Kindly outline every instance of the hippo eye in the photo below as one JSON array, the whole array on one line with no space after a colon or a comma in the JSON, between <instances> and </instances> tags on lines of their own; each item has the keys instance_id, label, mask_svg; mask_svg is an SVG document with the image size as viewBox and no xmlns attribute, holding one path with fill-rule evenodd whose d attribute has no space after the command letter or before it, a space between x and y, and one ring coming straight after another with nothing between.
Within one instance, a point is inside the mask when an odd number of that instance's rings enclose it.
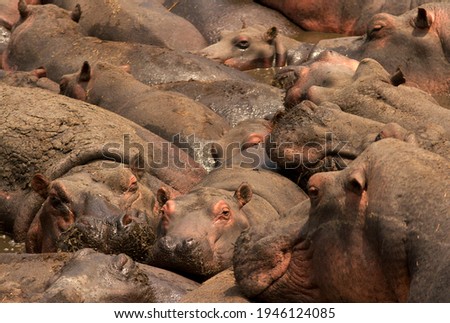
<instances>
[{"instance_id":1,"label":"hippo eye","mask_svg":"<svg viewBox=\"0 0 450 323\"><path fill-rule=\"evenodd\" d=\"M382 137L380 132L375 138L374 142L375 140L375 142L378 141L382 140Z\"/></svg>"},{"instance_id":2,"label":"hippo eye","mask_svg":"<svg viewBox=\"0 0 450 323\"><path fill-rule=\"evenodd\" d=\"M68 85L66 80L62 80L60 83L59 88L60 86L60 94L65 94L67 89L67 85Z\"/></svg>"},{"instance_id":3,"label":"hippo eye","mask_svg":"<svg viewBox=\"0 0 450 323\"><path fill-rule=\"evenodd\" d=\"M219 217L219 219L226 220L228 220L230 218L231 214L231 212L229 208L223 208Z\"/></svg>"},{"instance_id":4,"label":"hippo eye","mask_svg":"<svg viewBox=\"0 0 450 323\"><path fill-rule=\"evenodd\" d=\"M310 186L308 189L308 193L307 191L309 197L311 198L309 199L316 199L319 195L319 190L318 188L314 186Z\"/></svg>"},{"instance_id":5,"label":"hippo eye","mask_svg":"<svg viewBox=\"0 0 450 323\"><path fill-rule=\"evenodd\" d=\"M243 50L247 49L250 45L250 43L248 39L239 38L234 42L234 46L235 46L241 50Z\"/></svg>"},{"instance_id":6,"label":"hippo eye","mask_svg":"<svg viewBox=\"0 0 450 323\"><path fill-rule=\"evenodd\" d=\"M375 38L376 37L378 32L382 30L384 26L380 24L376 24L378 25L374 25L372 29L368 32L368 38L371 39Z\"/></svg>"}]
</instances>

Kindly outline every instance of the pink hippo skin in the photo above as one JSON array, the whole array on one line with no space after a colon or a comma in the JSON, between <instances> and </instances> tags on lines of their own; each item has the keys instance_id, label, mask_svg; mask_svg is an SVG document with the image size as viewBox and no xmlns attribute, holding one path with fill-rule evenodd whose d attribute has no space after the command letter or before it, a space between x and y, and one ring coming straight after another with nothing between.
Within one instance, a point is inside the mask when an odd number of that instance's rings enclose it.
<instances>
[{"instance_id":1,"label":"pink hippo skin","mask_svg":"<svg viewBox=\"0 0 450 323\"><path fill-rule=\"evenodd\" d=\"M309 179L308 188L311 207L306 223L300 221L296 231L285 234L276 230L264 236L259 228L245 232L237 240L233 259L235 278L242 292L253 300L271 302L450 302L450 272L450 194L450 162L445 158L396 139L385 139L371 145L346 169L342 171L316 174Z\"/></svg>"}]
</instances>

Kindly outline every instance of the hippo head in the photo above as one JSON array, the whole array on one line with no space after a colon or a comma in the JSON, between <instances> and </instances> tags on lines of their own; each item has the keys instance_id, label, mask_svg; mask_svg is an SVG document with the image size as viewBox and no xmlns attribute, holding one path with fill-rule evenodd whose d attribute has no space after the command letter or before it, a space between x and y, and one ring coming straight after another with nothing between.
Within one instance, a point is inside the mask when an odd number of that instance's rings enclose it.
<instances>
[{"instance_id":1,"label":"hippo head","mask_svg":"<svg viewBox=\"0 0 450 323\"><path fill-rule=\"evenodd\" d=\"M220 41L200 51L200 54L206 57L223 63L231 67L241 70L247 70L251 69L272 67L275 59L275 67L284 66L286 62L286 51L281 44L277 37L278 31L276 27L272 27L268 29L261 26L246 27L236 32L223 32Z\"/></svg>"},{"instance_id":2,"label":"hippo head","mask_svg":"<svg viewBox=\"0 0 450 323\"><path fill-rule=\"evenodd\" d=\"M132 168L118 167L109 169L95 163L82 166L77 166L64 176L51 181L41 174L36 174L32 180L31 186L44 200L28 231L26 241L26 248L28 252L53 252L59 249L72 251L87 247L91 247L106 253L126 252L131 256L146 256L139 254L148 249L154 238L154 231L158 209L155 197L149 188L139 182L140 174Z\"/></svg>"},{"instance_id":3,"label":"hippo head","mask_svg":"<svg viewBox=\"0 0 450 323\"><path fill-rule=\"evenodd\" d=\"M158 191L158 200L162 203L166 201L160 212L160 219L158 237L154 254L154 265L189 274L196 278L201 279L207 278L231 266L231 260L233 252L234 242L242 231L249 227L249 222L242 209L252 198L252 189L247 183L243 183L233 192L212 188L199 188L185 195L179 196L174 199L169 199L163 191Z\"/></svg>"},{"instance_id":4,"label":"hippo head","mask_svg":"<svg viewBox=\"0 0 450 323\"><path fill-rule=\"evenodd\" d=\"M112 255L108 255L86 248L73 254L73 256L48 283L49 285L43 294L43 302L70 302L74 303L85 302L152 302L154 299L154 291L150 281L145 271L140 268L130 257L124 254Z\"/></svg>"}]
</instances>

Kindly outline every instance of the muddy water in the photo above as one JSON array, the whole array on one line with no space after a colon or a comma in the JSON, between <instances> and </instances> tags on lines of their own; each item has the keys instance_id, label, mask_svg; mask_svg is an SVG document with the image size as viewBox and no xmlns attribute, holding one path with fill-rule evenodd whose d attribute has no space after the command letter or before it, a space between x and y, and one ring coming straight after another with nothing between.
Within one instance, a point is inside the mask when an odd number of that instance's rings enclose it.
<instances>
[{"instance_id":1,"label":"muddy water","mask_svg":"<svg viewBox=\"0 0 450 323\"><path fill-rule=\"evenodd\" d=\"M21 244L16 243L8 236L4 234L0 234L0 253L14 253L25 252L25 250L24 243L19 243Z\"/></svg>"}]
</instances>

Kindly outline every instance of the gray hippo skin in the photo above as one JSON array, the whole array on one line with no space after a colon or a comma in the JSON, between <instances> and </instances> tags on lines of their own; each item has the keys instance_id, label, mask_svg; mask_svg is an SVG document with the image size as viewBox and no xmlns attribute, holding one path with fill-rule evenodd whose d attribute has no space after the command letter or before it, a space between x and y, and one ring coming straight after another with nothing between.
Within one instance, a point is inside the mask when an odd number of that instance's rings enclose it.
<instances>
[{"instance_id":1,"label":"gray hippo skin","mask_svg":"<svg viewBox=\"0 0 450 323\"><path fill-rule=\"evenodd\" d=\"M178 302L181 297L197 288L199 284L170 272L157 268L135 262L125 254L111 255L106 255L90 249L84 249L75 253L49 253L36 255L30 254L0 254L0 299L4 302L26 303L33 302L41 302L50 303L55 302L84 303L113 303L118 302L147 303Z\"/></svg>"},{"instance_id":2,"label":"gray hippo skin","mask_svg":"<svg viewBox=\"0 0 450 323\"><path fill-rule=\"evenodd\" d=\"M236 281L245 295L261 301L286 302L450 302L450 272L450 194L450 162L445 158L396 139L389 138L372 144L346 169L341 171L316 174L310 178L308 185L311 207L306 223L298 228L298 232L283 239L284 243L275 244L270 249L263 239L273 239L245 233L237 240L233 262ZM258 255L264 244L264 254Z\"/></svg>"},{"instance_id":3,"label":"gray hippo skin","mask_svg":"<svg viewBox=\"0 0 450 323\"><path fill-rule=\"evenodd\" d=\"M171 12L183 17L192 23L203 35L210 44L216 43L220 38L221 33L230 29L235 30L244 25L261 25L266 29L276 26L280 32L288 37L293 37L303 33L303 30L281 14L277 12L255 3L251 0L165 0L163 3Z\"/></svg>"},{"instance_id":4,"label":"gray hippo skin","mask_svg":"<svg viewBox=\"0 0 450 323\"><path fill-rule=\"evenodd\" d=\"M58 83L62 76L78 70L85 60L93 64L99 61L104 61L116 65L131 65L131 75L145 84L156 84L181 81L196 80L253 79L241 72L197 55L171 50L166 48L143 44L112 41L105 41L98 38L84 36L78 22L82 15L79 5L69 12L52 4L31 6L27 6L20 0L19 5L21 19L14 27L9 44L3 56L3 69L31 70L40 66L46 68L48 77Z\"/></svg>"},{"instance_id":5,"label":"gray hippo skin","mask_svg":"<svg viewBox=\"0 0 450 323\"><path fill-rule=\"evenodd\" d=\"M385 13L374 15L368 23L367 33L362 36L319 41L310 54L311 58L326 49L334 50L359 61L365 58L372 58L379 62L389 73L394 74L399 67L406 79L406 84L412 85L433 94L447 93L449 89L450 70L448 57L450 50L449 40L450 30L448 26L450 11L450 3L428 3L409 11L398 17Z\"/></svg>"},{"instance_id":6,"label":"gray hippo skin","mask_svg":"<svg viewBox=\"0 0 450 323\"><path fill-rule=\"evenodd\" d=\"M158 194L158 200L165 203L161 209L159 228L152 259L148 262L153 265L189 275L198 280L205 280L231 266L234 243L241 232L252 226L267 222L273 223L279 219L281 213L307 198L305 193L296 185L289 180L278 174L269 171L238 168L222 168L213 171L189 193L171 199L161 190Z\"/></svg>"},{"instance_id":7,"label":"gray hippo skin","mask_svg":"<svg viewBox=\"0 0 450 323\"><path fill-rule=\"evenodd\" d=\"M448 127L450 123L450 110L442 107L427 93L416 88L401 84L405 78L401 72L391 75L376 61L368 58L361 61L349 84L334 88L330 87L314 86L310 87L306 97L317 104L324 102L331 102L338 105L343 111L380 122L385 123L395 122L406 129L413 132L430 147L424 147L449 157L449 147L450 133Z\"/></svg>"},{"instance_id":8,"label":"gray hippo skin","mask_svg":"<svg viewBox=\"0 0 450 323\"><path fill-rule=\"evenodd\" d=\"M207 43L205 39L195 27L188 21L170 12L157 0L123 0L109 1L87 0L41 0L42 4L52 3L61 7L67 10L72 10L78 4L81 6L83 13L79 22L84 34L106 40L129 42L133 42L164 47L176 50L187 51L199 50L205 47Z\"/></svg>"},{"instance_id":9,"label":"gray hippo skin","mask_svg":"<svg viewBox=\"0 0 450 323\"><path fill-rule=\"evenodd\" d=\"M399 15L422 4L430 2L445 2L447 1L417 0L364 0L352 1L330 0L256 0L254 1L274 9L282 13L305 30L352 35L361 35L366 32L367 24L370 19L374 14L381 13L389 13L393 15Z\"/></svg>"},{"instance_id":10,"label":"gray hippo skin","mask_svg":"<svg viewBox=\"0 0 450 323\"><path fill-rule=\"evenodd\" d=\"M170 83L154 86L157 88L163 90L179 92L205 105L218 114L225 118L233 128L238 123L249 119L264 118L272 115L280 110L284 110L284 91L276 87L254 81L234 80L224 80L222 81L210 81L206 82L196 81Z\"/></svg>"},{"instance_id":11,"label":"gray hippo skin","mask_svg":"<svg viewBox=\"0 0 450 323\"><path fill-rule=\"evenodd\" d=\"M151 231L158 212L155 194L162 185L174 194L187 192L206 175L206 171L184 153L166 141L126 119L98 107L40 89L10 87L0 82L0 107L3 112L0 121L1 147L1 162L0 215L2 230L14 236L16 241L27 241L28 250L33 252L56 251L56 243L61 233L75 224L85 224L95 217L106 226L112 225L116 230L93 231L90 237L95 240L104 238L123 229L126 235L117 235L126 241L128 231L131 235L142 231L132 229L143 226ZM152 239L151 232L145 238Z\"/></svg>"},{"instance_id":12,"label":"gray hippo skin","mask_svg":"<svg viewBox=\"0 0 450 323\"><path fill-rule=\"evenodd\" d=\"M226 120L205 106L188 97L176 92L156 90L140 82L122 68L103 62L99 62L92 67L85 61L79 72L69 75L64 75L60 83L61 94L97 105L131 120L170 142L183 148L188 147L188 154L193 157L200 152L196 151L195 144L218 140L230 127ZM195 139L194 143L188 142ZM197 161L202 164L202 159Z\"/></svg>"}]
</instances>

